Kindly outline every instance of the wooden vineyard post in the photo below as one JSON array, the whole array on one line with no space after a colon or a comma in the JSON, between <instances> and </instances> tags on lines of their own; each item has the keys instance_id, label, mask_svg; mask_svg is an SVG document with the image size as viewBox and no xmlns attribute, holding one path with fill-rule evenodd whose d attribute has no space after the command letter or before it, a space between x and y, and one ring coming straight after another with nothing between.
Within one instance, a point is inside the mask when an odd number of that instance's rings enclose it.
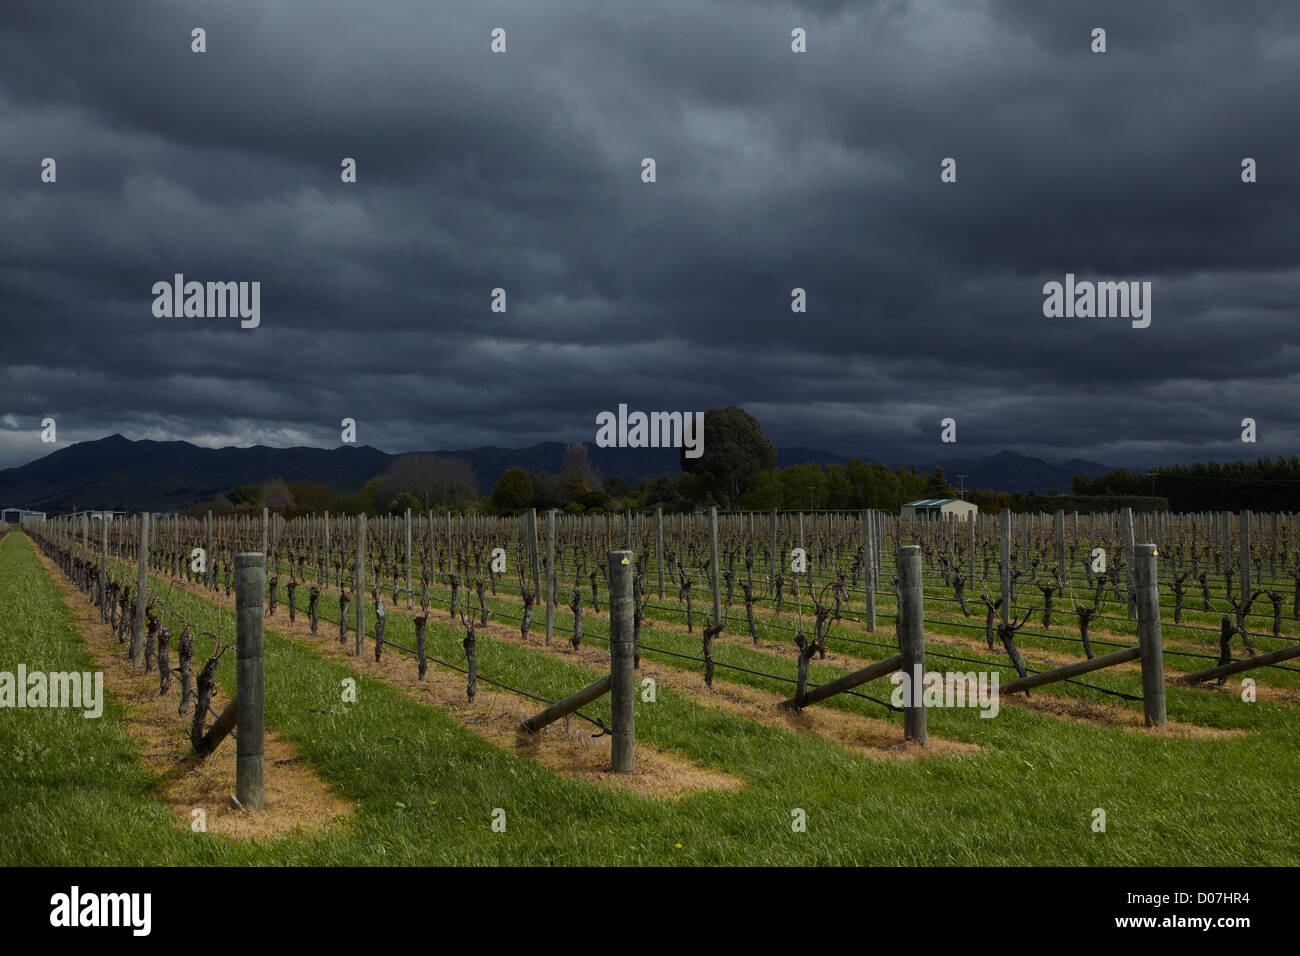
<instances>
[{"instance_id":1,"label":"wooden vineyard post","mask_svg":"<svg viewBox=\"0 0 1300 956\"><path fill-rule=\"evenodd\" d=\"M1269 551L1270 557L1270 575L1276 575L1276 561L1279 549L1279 516L1275 511L1271 516L1271 538Z\"/></svg>"},{"instance_id":2,"label":"wooden vineyard post","mask_svg":"<svg viewBox=\"0 0 1300 956\"><path fill-rule=\"evenodd\" d=\"M330 584L330 561L331 557L330 548L330 516L327 510L324 515L324 575L325 579L324 584L327 589Z\"/></svg>"},{"instance_id":3,"label":"wooden vineyard post","mask_svg":"<svg viewBox=\"0 0 1300 956\"><path fill-rule=\"evenodd\" d=\"M1001 600L1000 617L1002 625L1008 625L1011 619L1011 598L1010 594L1011 586L1010 551L1011 535L1011 515L1009 510L1004 509L1001 514L1002 524L1000 551L1000 594Z\"/></svg>"},{"instance_id":4,"label":"wooden vineyard post","mask_svg":"<svg viewBox=\"0 0 1300 956\"><path fill-rule=\"evenodd\" d=\"M405 567L406 589L406 600L408 611L413 610L411 559L412 537L412 517L410 508L406 508L405 513Z\"/></svg>"},{"instance_id":5,"label":"wooden vineyard post","mask_svg":"<svg viewBox=\"0 0 1300 956\"><path fill-rule=\"evenodd\" d=\"M1063 509L1057 510L1054 521L1055 557L1057 564L1057 589L1063 592L1065 587L1065 514ZM1076 526L1077 524L1077 512L1076 514Z\"/></svg>"},{"instance_id":6,"label":"wooden vineyard post","mask_svg":"<svg viewBox=\"0 0 1300 956\"><path fill-rule=\"evenodd\" d=\"M1089 522L1087 552L1085 556L1085 565L1090 569L1093 558L1092 554L1095 544L1095 512L1089 512ZM1091 572L1084 572L1087 574Z\"/></svg>"},{"instance_id":7,"label":"wooden vineyard post","mask_svg":"<svg viewBox=\"0 0 1300 956\"><path fill-rule=\"evenodd\" d=\"M534 597L540 592L540 558L535 509L530 508L527 514L527 549L530 562Z\"/></svg>"},{"instance_id":8,"label":"wooden vineyard post","mask_svg":"<svg viewBox=\"0 0 1300 956\"><path fill-rule=\"evenodd\" d=\"M147 511L140 514L140 525L138 559L138 570L136 600L136 610L129 647L129 655L132 665L137 668L143 665L144 641L143 643L147 601L147 557L148 551L149 517Z\"/></svg>"},{"instance_id":9,"label":"wooden vineyard post","mask_svg":"<svg viewBox=\"0 0 1300 956\"><path fill-rule=\"evenodd\" d=\"M1129 620L1133 620L1136 615L1135 575L1134 570L1136 555L1135 551L1132 509L1126 507L1122 513L1122 524L1121 528L1122 544L1125 550L1126 562L1127 599L1127 614Z\"/></svg>"},{"instance_id":10,"label":"wooden vineyard post","mask_svg":"<svg viewBox=\"0 0 1300 956\"><path fill-rule=\"evenodd\" d=\"M950 514L946 516L943 526L943 536L947 539L948 567L957 573L955 540L957 535L956 520L956 515Z\"/></svg>"},{"instance_id":11,"label":"wooden vineyard post","mask_svg":"<svg viewBox=\"0 0 1300 956\"><path fill-rule=\"evenodd\" d=\"M777 556L776 552L777 540L777 509L772 507L770 515L769 586L769 592L774 592L777 573Z\"/></svg>"},{"instance_id":12,"label":"wooden vineyard post","mask_svg":"<svg viewBox=\"0 0 1300 956\"><path fill-rule=\"evenodd\" d=\"M107 582L107 572L106 568L108 548L108 519L105 512L101 510L101 537L100 560L100 587L99 602L102 609L106 607L108 599Z\"/></svg>"},{"instance_id":13,"label":"wooden vineyard post","mask_svg":"<svg viewBox=\"0 0 1300 956\"><path fill-rule=\"evenodd\" d=\"M519 733L531 736L607 693L611 693L611 763L615 773L631 773L635 767L634 736L635 647L634 636L634 602L633 591L634 571L631 551L611 551L607 552L610 605L610 673L564 698L552 703L542 711L518 725Z\"/></svg>"},{"instance_id":14,"label":"wooden vineyard post","mask_svg":"<svg viewBox=\"0 0 1300 956\"><path fill-rule=\"evenodd\" d=\"M236 800L247 809L262 809L264 802L264 714L263 599L266 587L265 555L257 553L240 553L235 558L237 679L238 725L236 766Z\"/></svg>"},{"instance_id":15,"label":"wooden vineyard post","mask_svg":"<svg viewBox=\"0 0 1300 956\"><path fill-rule=\"evenodd\" d=\"M262 548L261 552L264 556L268 554L268 537L269 509L263 506L262 513Z\"/></svg>"},{"instance_id":16,"label":"wooden vineyard post","mask_svg":"<svg viewBox=\"0 0 1300 956\"><path fill-rule=\"evenodd\" d=\"M713 620L711 626L718 629L722 623L719 581L720 579L717 508L711 505L709 513L710 555L710 581L712 593Z\"/></svg>"},{"instance_id":17,"label":"wooden vineyard post","mask_svg":"<svg viewBox=\"0 0 1300 956\"><path fill-rule=\"evenodd\" d=\"M1249 510L1243 509L1239 516L1239 530L1240 572L1241 599L1243 603L1249 601L1251 594L1252 578L1250 566L1250 532L1251 514Z\"/></svg>"},{"instance_id":18,"label":"wooden vineyard post","mask_svg":"<svg viewBox=\"0 0 1300 956\"><path fill-rule=\"evenodd\" d=\"M364 653L365 625L365 568L367 519L363 513L357 516L357 532L356 561L354 577L356 634L356 653L359 658Z\"/></svg>"},{"instance_id":19,"label":"wooden vineyard post","mask_svg":"<svg viewBox=\"0 0 1300 956\"><path fill-rule=\"evenodd\" d=\"M866 625L868 632L874 633L876 629L876 613L874 576L875 558L874 544L872 528L873 524L872 512L865 508L862 512L864 563L864 582Z\"/></svg>"},{"instance_id":20,"label":"wooden vineyard post","mask_svg":"<svg viewBox=\"0 0 1300 956\"><path fill-rule=\"evenodd\" d=\"M976 528L979 517L978 513L972 513L968 518L968 566L967 587L974 588L976 579L976 560L975 556L976 548Z\"/></svg>"},{"instance_id":21,"label":"wooden vineyard post","mask_svg":"<svg viewBox=\"0 0 1300 956\"><path fill-rule=\"evenodd\" d=\"M896 558L899 574L898 609L898 637L902 660L904 686L911 690L905 697L904 716L904 736L925 746L928 741L926 712L922 698L925 666L924 653L924 618L921 546L910 545L899 548Z\"/></svg>"},{"instance_id":22,"label":"wooden vineyard post","mask_svg":"<svg viewBox=\"0 0 1300 956\"><path fill-rule=\"evenodd\" d=\"M1138 629L1140 646L1144 712L1146 726L1166 726L1165 688L1156 558L1158 550L1154 544L1143 544L1135 549L1136 565L1134 569L1138 610Z\"/></svg>"},{"instance_id":23,"label":"wooden vineyard post","mask_svg":"<svg viewBox=\"0 0 1300 956\"><path fill-rule=\"evenodd\" d=\"M202 588L208 585L208 568L211 564L212 548L211 517L211 512L208 512L203 520L201 544L205 555L203 571L196 575L196 580ZM118 526L119 531L118 542L118 554L121 550L121 535L123 520Z\"/></svg>"},{"instance_id":24,"label":"wooden vineyard post","mask_svg":"<svg viewBox=\"0 0 1300 956\"><path fill-rule=\"evenodd\" d=\"M664 597L663 570L663 519L662 506L657 506L655 518L655 556L658 596L661 601Z\"/></svg>"},{"instance_id":25,"label":"wooden vineyard post","mask_svg":"<svg viewBox=\"0 0 1300 956\"><path fill-rule=\"evenodd\" d=\"M527 565L527 575L523 574L521 569L521 581L534 583L534 589L536 584L534 571L535 567L535 536L533 522L535 518L535 509L531 508L520 512L520 537L524 546L524 552L523 563Z\"/></svg>"},{"instance_id":26,"label":"wooden vineyard post","mask_svg":"<svg viewBox=\"0 0 1300 956\"><path fill-rule=\"evenodd\" d=\"M445 522L447 542L447 566L450 573L455 573L455 550L452 535L452 521L449 509L445 516Z\"/></svg>"},{"instance_id":27,"label":"wooden vineyard post","mask_svg":"<svg viewBox=\"0 0 1300 956\"><path fill-rule=\"evenodd\" d=\"M554 634L555 588L556 575L554 570L556 539L555 514L554 509L547 509L547 550L545 572L546 570L546 644L550 644Z\"/></svg>"},{"instance_id":28,"label":"wooden vineyard post","mask_svg":"<svg viewBox=\"0 0 1300 956\"><path fill-rule=\"evenodd\" d=\"M610 573L610 643L611 665L612 769L614 773L632 773L635 767L635 720L634 623L633 586L634 570L631 550L611 551L607 556Z\"/></svg>"}]
</instances>

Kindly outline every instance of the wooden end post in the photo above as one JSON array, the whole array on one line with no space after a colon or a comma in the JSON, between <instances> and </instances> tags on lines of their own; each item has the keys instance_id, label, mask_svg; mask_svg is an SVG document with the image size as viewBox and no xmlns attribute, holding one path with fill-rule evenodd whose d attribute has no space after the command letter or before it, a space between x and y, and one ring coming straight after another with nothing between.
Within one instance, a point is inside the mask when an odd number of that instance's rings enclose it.
<instances>
[{"instance_id":1,"label":"wooden end post","mask_svg":"<svg viewBox=\"0 0 1300 956\"><path fill-rule=\"evenodd\" d=\"M1138 609L1138 628L1141 651L1141 662L1145 725L1161 727L1166 726L1166 709L1161 627L1160 621L1156 563L1157 549L1154 544L1144 544L1134 548L1136 564L1134 569Z\"/></svg>"},{"instance_id":2,"label":"wooden end post","mask_svg":"<svg viewBox=\"0 0 1300 956\"><path fill-rule=\"evenodd\" d=\"M923 680L925 668L924 641L924 617L921 548L915 544L899 548L896 558L899 574L898 608L898 636L905 684L910 686L910 692L905 699L904 714L904 738L914 740L924 746L928 741L926 710L923 701Z\"/></svg>"},{"instance_id":3,"label":"wooden end post","mask_svg":"<svg viewBox=\"0 0 1300 956\"><path fill-rule=\"evenodd\" d=\"M236 698L239 702L236 771L236 798L245 808L262 809L264 801L264 709L263 600L266 584L265 555L258 553L240 553L235 558L237 682Z\"/></svg>"},{"instance_id":4,"label":"wooden end post","mask_svg":"<svg viewBox=\"0 0 1300 956\"><path fill-rule=\"evenodd\" d=\"M610 631L612 738L612 770L616 773L632 773L635 767L635 726L634 619L633 589L634 571L631 550L621 550L608 553L608 566L610 570Z\"/></svg>"}]
</instances>

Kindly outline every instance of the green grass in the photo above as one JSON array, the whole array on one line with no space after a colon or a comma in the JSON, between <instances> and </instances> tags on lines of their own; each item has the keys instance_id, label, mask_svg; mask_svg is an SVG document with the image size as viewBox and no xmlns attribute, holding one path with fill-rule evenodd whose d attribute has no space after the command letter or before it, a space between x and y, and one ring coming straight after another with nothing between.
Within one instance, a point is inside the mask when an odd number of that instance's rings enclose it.
<instances>
[{"instance_id":1,"label":"green grass","mask_svg":"<svg viewBox=\"0 0 1300 956\"><path fill-rule=\"evenodd\" d=\"M661 801L564 778L529 760L492 747L440 712L412 701L380 680L358 677L358 704L340 708L340 681L356 672L275 631L283 609L266 622L267 720L358 812L339 832L247 845L178 829L152 797L113 706L97 721L51 711L0 711L0 859L9 864L601 864L692 865L779 864L1294 865L1300 861L1300 839L1289 817L1300 793L1300 712L1296 707L1244 703L1230 695L1170 689L1170 716L1216 726L1252 728L1250 735L1218 739L1171 739L1053 718L1011 706L991 721L974 710L931 710L931 733L981 743L981 754L910 761L874 761L855 756L832 742L777 730L703 706L664 685L655 704L638 704L637 738L744 780L744 790ZM0 669L87 666L79 637L26 539L14 533L0 547ZM481 674L548 696L574 689L596 674L538 648L525 648L482 636L478 647ZM460 664L462 635L443 611L432 614L428 652ZM792 674L789 659L736 644L716 645L718 659ZM699 638L648 623L642 641L669 650L699 653ZM405 614L389 614L388 637L407 644L414 630ZM879 718L885 711L866 701L844 698L834 704ZM218 676L224 687L234 687L234 655L224 657ZM1091 832L1091 810L1107 810L1107 833ZM507 832L492 833L491 814L498 807L507 811ZM791 810L807 811L807 833L791 832ZM216 608L202 604L199 627L216 627ZM1132 690L1137 675L1111 675L1109 686ZM333 595L321 595L322 610L334 617ZM822 679L843 671L818 665L813 673ZM323 624L322 640L337 639L337 630ZM769 681L765 689L785 694L789 686ZM719 679L740 680L745 675L719 670ZM607 716L606 702L589 711ZM221 623L232 637L229 612Z\"/></svg>"}]
</instances>

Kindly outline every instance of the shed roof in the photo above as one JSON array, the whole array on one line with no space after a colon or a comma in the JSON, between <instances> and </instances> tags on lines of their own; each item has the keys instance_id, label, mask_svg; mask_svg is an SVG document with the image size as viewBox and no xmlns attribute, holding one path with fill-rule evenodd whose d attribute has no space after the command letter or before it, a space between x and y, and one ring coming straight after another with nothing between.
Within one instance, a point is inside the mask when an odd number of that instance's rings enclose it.
<instances>
[{"instance_id":1,"label":"shed roof","mask_svg":"<svg viewBox=\"0 0 1300 956\"><path fill-rule=\"evenodd\" d=\"M945 499L921 499L905 503L906 507L940 507L947 504L956 503L968 503L960 499L956 499L949 498Z\"/></svg>"}]
</instances>

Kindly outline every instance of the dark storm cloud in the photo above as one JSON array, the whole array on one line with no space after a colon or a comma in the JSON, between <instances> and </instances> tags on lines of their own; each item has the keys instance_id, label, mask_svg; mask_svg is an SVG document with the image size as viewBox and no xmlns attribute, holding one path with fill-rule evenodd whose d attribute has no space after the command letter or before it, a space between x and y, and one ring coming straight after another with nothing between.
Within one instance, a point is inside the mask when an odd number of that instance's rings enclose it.
<instances>
[{"instance_id":1,"label":"dark storm cloud","mask_svg":"<svg viewBox=\"0 0 1300 956\"><path fill-rule=\"evenodd\" d=\"M65 441L112 433L213 443L336 444L342 416L358 419L361 441L392 450L593 438L595 413L605 408L696 409L739 403L758 416L774 440L897 462L973 456L1003 449L1129 464L1292 453L1300 439L1298 349L1294 91L1300 87L1300 11L1277 3L744 4L244 3L9 3L0 42L0 308L9 343L0 403L0 466L42 454L36 426L51 413ZM1153 324L1138 331L1122 320L1043 318L1041 285L1066 274L1153 282ZM262 326L242 331L234 320L153 318L151 285L180 271L189 279L261 281ZM957 418L959 445L939 444L939 418ZM1260 444L1239 443L1241 418L1259 420ZM42 157L59 160L57 186L37 181ZM1087 52L1092 27L1107 28L1109 53ZM358 184L338 181L342 156L359 160ZM1260 183L1239 182L1242 157L1260 161ZM789 312L792 287L808 289L809 314ZM488 53L490 29L508 30L507 54ZM939 183L939 160L957 158L958 183ZM808 29L808 54L790 53L792 27ZM507 288L509 313L490 313L489 292ZM190 53L192 27L206 28L209 53ZM657 159L658 183L639 182L643 156Z\"/></svg>"}]
</instances>

